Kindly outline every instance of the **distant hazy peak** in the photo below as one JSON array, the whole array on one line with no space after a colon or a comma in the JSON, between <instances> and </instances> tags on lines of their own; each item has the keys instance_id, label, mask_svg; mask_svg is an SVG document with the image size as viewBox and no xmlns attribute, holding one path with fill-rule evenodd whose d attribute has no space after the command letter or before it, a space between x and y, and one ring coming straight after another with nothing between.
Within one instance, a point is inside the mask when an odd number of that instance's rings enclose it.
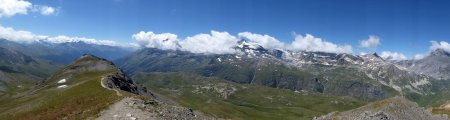
<instances>
[{"instance_id":1,"label":"distant hazy peak","mask_svg":"<svg viewBox=\"0 0 450 120\"><path fill-rule=\"evenodd\" d=\"M0 61L5 62L10 64L19 63L24 64L32 62L36 61L31 57L26 55L18 51L13 50L6 48L0 47Z\"/></svg>"},{"instance_id":2,"label":"distant hazy peak","mask_svg":"<svg viewBox=\"0 0 450 120\"><path fill-rule=\"evenodd\" d=\"M450 56L450 53L446 51L443 49L436 49L430 53L430 56Z\"/></svg>"}]
</instances>

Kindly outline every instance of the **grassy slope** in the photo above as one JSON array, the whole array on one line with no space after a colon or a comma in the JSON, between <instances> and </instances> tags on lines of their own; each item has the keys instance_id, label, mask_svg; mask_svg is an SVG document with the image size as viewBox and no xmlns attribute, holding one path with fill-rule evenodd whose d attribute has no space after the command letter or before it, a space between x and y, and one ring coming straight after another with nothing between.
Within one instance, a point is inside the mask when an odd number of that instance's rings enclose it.
<instances>
[{"instance_id":1,"label":"grassy slope","mask_svg":"<svg viewBox=\"0 0 450 120\"><path fill-rule=\"evenodd\" d=\"M328 96L321 94L306 93L300 92L296 92L289 90L278 89L256 85L243 85L215 78L202 77L190 74L182 73L154 73L146 74L142 73L135 76L135 80L147 87L159 93L175 100L184 106L199 110L209 115L222 118L241 119L310 119L315 116L319 116L334 111L340 111L352 109L363 105L364 103L353 99L341 97ZM231 91L234 87L237 91L225 99L220 90L225 91ZM210 88L217 88L215 89L207 89Z\"/></svg>"},{"instance_id":2,"label":"grassy slope","mask_svg":"<svg viewBox=\"0 0 450 120\"><path fill-rule=\"evenodd\" d=\"M36 63L24 64L11 64L1 63L0 61L0 71L4 71L2 72L7 76L11 77L13 79L10 81L3 81L0 85L0 87L4 87L5 89L4 90L0 90L0 99L10 97L18 93L28 90L38 82L49 76L59 68L62 66L43 61L36 61Z\"/></svg>"},{"instance_id":3,"label":"grassy slope","mask_svg":"<svg viewBox=\"0 0 450 120\"><path fill-rule=\"evenodd\" d=\"M449 109L445 109L440 107L442 105L448 104L450 99L450 88L447 87L450 85L450 80L442 80L438 81L433 81L432 85L432 91L435 93L423 96L418 94L410 94L408 97L416 102L421 106L426 107L431 107L434 114L446 114L450 116L450 111Z\"/></svg>"},{"instance_id":4,"label":"grassy slope","mask_svg":"<svg viewBox=\"0 0 450 120\"><path fill-rule=\"evenodd\" d=\"M0 112L0 119L61 119L66 117L70 119L83 119L94 116L100 112L103 109L121 99L121 97L117 96L115 91L106 90L100 86L100 80L102 76L111 73L111 71L106 71L102 72L87 72L75 74L73 77L69 78L67 83L69 86L68 88L60 89L55 88L59 85L52 83L40 90L35 94L25 94L21 97L0 100ZM48 81L58 81L52 79L60 79L62 78L53 77Z\"/></svg>"}]
</instances>

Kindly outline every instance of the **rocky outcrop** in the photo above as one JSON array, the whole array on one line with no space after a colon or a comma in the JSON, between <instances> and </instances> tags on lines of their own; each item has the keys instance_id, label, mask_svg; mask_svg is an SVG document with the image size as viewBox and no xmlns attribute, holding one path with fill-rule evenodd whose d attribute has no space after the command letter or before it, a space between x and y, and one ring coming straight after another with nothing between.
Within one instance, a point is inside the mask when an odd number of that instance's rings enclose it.
<instances>
[{"instance_id":1,"label":"rocky outcrop","mask_svg":"<svg viewBox=\"0 0 450 120\"><path fill-rule=\"evenodd\" d=\"M53 76L55 77L68 78L77 73L86 72L105 71L114 71L120 69L116 67L112 62L102 58L97 57L93 55L86 54L77 59L72 63L58 73L56 74L59 76Z\"/></svg>"},{"instance_id":2,"label":"rocky outcrop","mask_svg":"<svg viewBox=\"0 0 450 120\"><path fill-rule=\"evenodd\" d=\"M364 106L353 110L341 112L333 112L323 116L314 118L313 120L448 120L447 115L434 115L429 111L425 110L425 109L420 107L415 103L408 100L403 97L394 97L387 99L378 101Z\"/></svg>"},{"instance_id":3,"label":"rocky outcrop","mask_svg":"<svg viewBox=\"0 0 450 120\"><path fill-rule=\"evenodd\" d=\"M116 90L121 90L136 94L143 95L148 95L152 96L152 93L148 92L145 88L137 84L131 79L119 68L115 66L112 62L102 58L97 57L93 55L85 54L79 58L67 67L62 70L57 76L53 76L61 79L65 78L69 78L75 74L85 72L112 72L110 73L106 73L106 75L102 77L101 82L101 86L105 87L104 88Z\"/></svg>"},{"instance_id":4,"label":"rocky outcrop","mask_svg":"<svg viewBox=\"0 0 450 120\"><path fill-rule=\"evenodd\" d=\"M145 100L134 98L129 97L125 98L111 106L110 108L102 112L97 119L100 120L178 120L210 120L215 119L205 116L199 112L193 111L192 109L173 105L169 105L155 100Z\"/></svg>"},{"instance_id":5,"label":"rocky outcrop","mask_svg":"<svg viewBox=\"0 0 450 120\"><path fill-rule=\"evenodd\" d=\"M136 94L148 94L147 90L139 85L138 85L125 74L121 71L120 71L107 76L106 76L101 79L101 85L106 88L111 89L116 89L125 91Z\"/></svg>"}]
</instances>

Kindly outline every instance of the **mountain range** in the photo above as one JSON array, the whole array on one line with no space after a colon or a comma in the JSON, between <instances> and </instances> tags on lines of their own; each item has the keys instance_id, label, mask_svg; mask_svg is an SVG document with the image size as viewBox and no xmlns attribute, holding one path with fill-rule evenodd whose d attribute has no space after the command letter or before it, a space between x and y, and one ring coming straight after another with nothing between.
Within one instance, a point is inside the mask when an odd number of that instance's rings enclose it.
<instances>
[{"instance_id":1,"label":"mountain range","mask_svg":"<svg viewBox=\"0 0 450 120\"><path fill-rule=\"evenodd\" d=\"M114 46L98 45L81 42L57 43L38 42L26 43L18 43L6 40L0 40L0 112L0 119L117 119L220 119L332 119L357 119L380 115L390 119L408 119L407 114L417 114L425 119L448 119L444 117L436 117L431 114L449 114L450 110L446 107L450 94L448 86L450 82L450 53L442 49L432 50L424 59L396 61L381 58L377 53L358 55L309 51L294 51L279 49L267 49L260 45L243 40L234 48L236 52L228 54L216 54L194 53L178 50L165 50L154 48L144 48L135 50ZM407 109L399 115L387 111L392 109ZM430 108L431 112L421 108L416 110L418 106ZM374 107L374 105L388 106L390 107ZM368 114L368 116L357 116L360 114ZM337 110L344 114L336 114Z\"/></svg>"},{"instance_id":2,"label":"mountain range","mask_svg":"<svg viewBox=\"0 0 450 120\"><path fill-rule=\"evenodd\" d=\"M2 39L0 39L0 47L21 52L29 56L47 60L47 61L60 64L69 64L80 56L84 54L94 54L101 57L108 59L114 60L122 57L132 52L134 50L121 47L104 45L91 44L81 41L77 42L55 43L44 41L35 41L28 43L19 43Z\"/></svg>"},{"instance_id":3,"label":"mountain range","mask_svg":"<svg viewBox=\"0 0 450 120\"><path fill-rule=\"evenodd\" d=\"M137 51L129 56L116 61L126 72L132 75L143 72L188 72L208 77L218 77L233 82L245 84L255 84L278 88L294 90L300 90L330 94L340 96L350 96L365 101L372 101L400 95L407 95L412 93L422 95L432 94L430 87L433 86L432 82L439 80L429 75L410 70L409 66L405 66L387 61L375 54L358 55L317 52L299 51L289 51L277 49L271 50L265 49L261 46L253 45L243 42L241 46L235 47L239 52L235 54L197 54L183 51L173 50L163 50L152 48L148 48ZM426 62L414 61L418 66ZM433 58L426 57L422 60L433 59Z\"/></svg>"}]
</instances>

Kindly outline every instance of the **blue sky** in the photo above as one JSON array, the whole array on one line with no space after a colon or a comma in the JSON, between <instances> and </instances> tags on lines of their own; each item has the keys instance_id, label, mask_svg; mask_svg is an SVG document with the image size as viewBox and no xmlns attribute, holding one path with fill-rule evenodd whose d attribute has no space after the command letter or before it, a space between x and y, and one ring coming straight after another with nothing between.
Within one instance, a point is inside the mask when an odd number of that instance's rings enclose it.
<instances>
[{"instance_id":1,"label":"blue sky","mask_svg":"<svg viewBox=\"0 0 450 120\"><path fill-rule=\"evenodd\" d=\"M226 31L233 35L247 31L260 34L267 34L281 41L288 43L294 40L292 33L305 34L310 34L336 44L351 44L354 52L363 51L367 52L374 51L378 52L387 51L393 51L402 53L409 57L419 53L424 53L428 51L431 40L440 41L450 41L450 1L446 0L28 0L34 4L41 4L55 7L58 11L57 15L44 16L32 13L4 18L0 18L0 25L7 27L11 27L18 30L24 30L39 34L54 36L58 35L75 36L131 42L135 40L130 36L140 31L152 31L156 33L171 32L182 38L200 33L208 33L212 30L221 31ZM379 37L381 43L376 50L369 50L358 47L360 40L367 39L369 35L375 35Z\"/></svg>"}]
</instances>

